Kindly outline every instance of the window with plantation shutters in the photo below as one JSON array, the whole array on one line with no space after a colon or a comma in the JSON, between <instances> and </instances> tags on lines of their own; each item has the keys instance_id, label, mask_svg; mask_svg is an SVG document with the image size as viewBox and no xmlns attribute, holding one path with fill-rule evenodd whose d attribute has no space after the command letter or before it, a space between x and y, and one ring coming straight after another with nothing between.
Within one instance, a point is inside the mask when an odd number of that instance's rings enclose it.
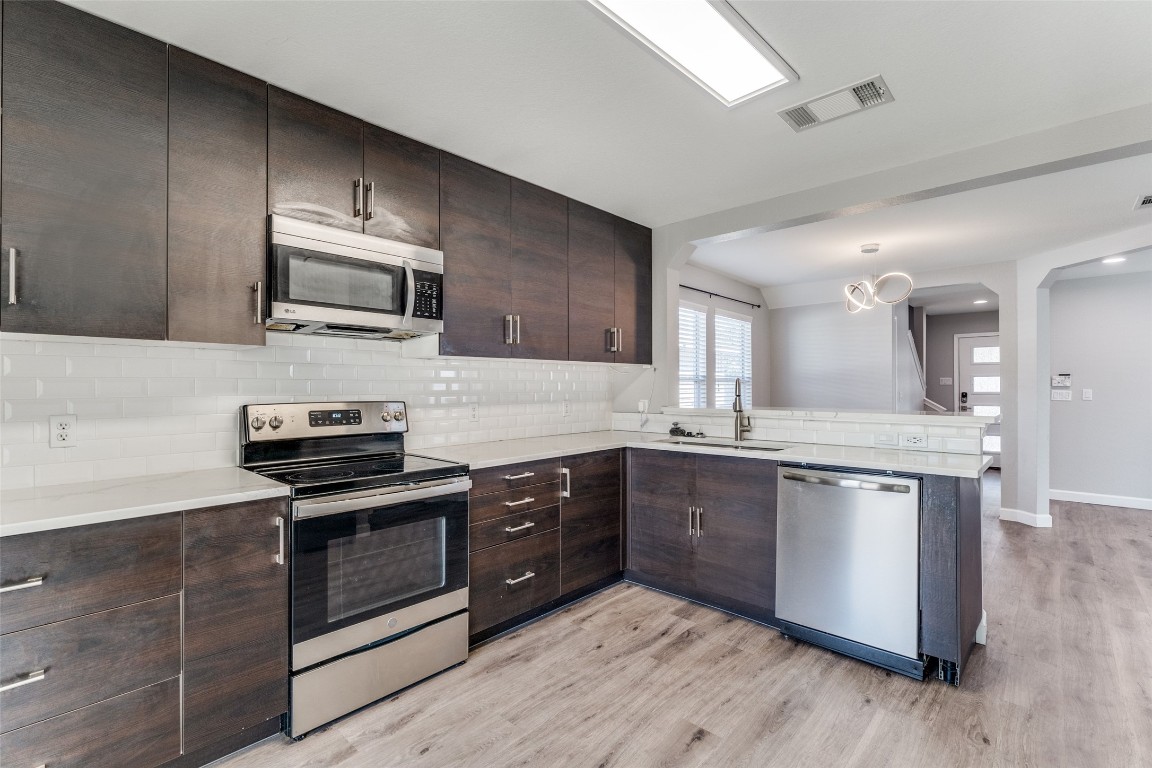
<instances>
[{"instance_id":1,"label":"window with plantation shutters","mask_svg":"<svg viewBox=\"0 0 1152 768\"><path fill-rule=\"evenodd\" d=\"M679 309L679 406L686 408L707 408L708 381L707 350L707 312L705 308L681 302Z\"/></svg>"},{"instance_id":2,"label":"window with plantation shutters","mask_svg":"<svg viewBox=\"0 0 1152 768\"><path fill-rule=\"evenodd\" d=\"M752 369L751 330L752 326L751 319L743 316L717 311L714 317L714 394L713 407L725 407L731 404L734 398L736 378L740 378L745 407L750 403Z\"/></svg>"}]
</instances>

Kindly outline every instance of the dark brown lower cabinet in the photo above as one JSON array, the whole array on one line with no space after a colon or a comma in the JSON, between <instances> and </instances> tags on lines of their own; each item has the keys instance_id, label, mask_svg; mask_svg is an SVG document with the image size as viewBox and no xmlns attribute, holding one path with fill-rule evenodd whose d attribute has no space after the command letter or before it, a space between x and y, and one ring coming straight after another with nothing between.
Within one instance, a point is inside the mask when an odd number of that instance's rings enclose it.
<instances>
[{"instance_id":1,"label":"dark brown lower cabinet","mask_svg":"<svg viewBox=\"0 0 1152 768\"><path fill-rule=\"evenodd\" d=\"M496 546L473 553L470 558L469 580L470 588L470 612L469 633L473 635L547 603L560 596L560 535L558 529Z\"/></svg>"},{"instance_id":2,"label":"dark brown lower cabinet","mask_svg":"<svg viewBox=\"0 0 1152 768\"><path fill-rule=\"evenodd\" d=\"M568 496L561 499L561 592L568 593L621 573L621 449L563 457L562 464Z\"/></svg>"},{"instance_id":3,"label":"dark brown lower cabinet","mask_svg":"<svg viewBox=\"0 0 1152 768\"><path fill-rule=\"evenodd\" d=\"M690 509L695 488L696 455L671 451L651 450L630 450L629 455L629 574L643 583L679 594L686 594L695 588L697 539L693 534L693 521Z\"/></svg>"},{"instance_id":4,"label":"dark brown lower cabinet","mask_svg":"<svg viewBox=\"0 0 1152 768\"><path fill-rule=\"evenodd\" d=\"M281 498L188 511L184 515L185 606L184 613L184 751L191 754L239 732L261 724L286 712L288 702L289 586L287 556L287 505Z\"/></svg>"}]
</instances>

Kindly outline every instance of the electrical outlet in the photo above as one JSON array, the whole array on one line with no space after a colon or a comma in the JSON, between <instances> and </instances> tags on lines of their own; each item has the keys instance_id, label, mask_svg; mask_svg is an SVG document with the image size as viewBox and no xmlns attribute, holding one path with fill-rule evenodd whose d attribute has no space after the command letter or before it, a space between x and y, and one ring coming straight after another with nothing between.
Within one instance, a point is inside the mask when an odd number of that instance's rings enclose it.
<instances>
[{"instance_id":1,"label":"electrical outlet","mask_svg":"<svg viewBox=\"0 0 1152 768\"><path fill-rule=\"evenodd\" d=\"M919 448L924 448L927 444L927 438L923 435L902 434L899 438L899 443L900 447Z\"/></svg>"},{"instance_id":2,"label":"electrical outlet","mask_svg":"<svg viewBox=\"0 0 1152 768\"><path fill-rule=\"evenodd\" d=\"M50 416L49 423L49 444L51 448L62 448L73 447L76 443L76 435L77 417L73 415Z\"/></svg>"},{"instance_id":3,"label":"electrical outlet","mask_svg":"<svg viewBox=\"0 0 1152 768\"><path fill-rule=\"evenodd\" d=\"M571 415L571 404L566 395L562 405L562 418L569 418Z\"/></svg>"},{"instance_id":4,"label":"electrical outlet","mask_svg":"<svg viewBox=\"0 0 1152 768\"><path fill-rule=\"evenodd\" d=\"M469 413L469 417L470 421L475 422L479 421L479 408L478 403L471 403L469 407L470 409Z\"/></svg>"},{"instance_id":5,"label":"electrical outlet","mask_svg":"<svg viewBox=\"0 0 1152 768\"><path fill-rule=\"evenodd\" d=\"M641 399L638 403L638 412L642 414L647 413L649 406L649 401L646 399Z\"/></svg>"}]
</instances>

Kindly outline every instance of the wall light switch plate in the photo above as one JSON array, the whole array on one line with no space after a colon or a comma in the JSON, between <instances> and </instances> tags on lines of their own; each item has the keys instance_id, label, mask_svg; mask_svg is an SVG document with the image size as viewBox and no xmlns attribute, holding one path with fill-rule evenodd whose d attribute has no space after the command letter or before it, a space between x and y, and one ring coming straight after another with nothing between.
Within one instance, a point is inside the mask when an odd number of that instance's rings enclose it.
<instances>
[{"instance_id":1,"label":"wall light switch plate","mask_svg":"<svg viewBox=\"0 0 1152 768\"><path fill-rule=\"evenodd\" d=\"M1051 400L1056 401L1071 401L1071 391L1067 390L1051 390Z\"/></svg>"},{"instance_id":2,"label":"wall light switch plate","mask_svg":"<svg viewBox=\"0 0 1152 768\"><path fill-rule=\"evenodd\" d=\"M892 433L880 433L875 435L874 443L878 446L897 446L898 442L896 434Z\"/></svg>"},{"instance_id":3,"label":"wall light switch plate","mask_svg":"<svg viewBox=\"0 0 1152 768\"><path fill-rule=\"evenodd\" d=\"M940 385L952 385L954 380L950 377L942 377L938 380Z\"/></svg>"},{"instance_id":4,"label":"wall light switch plate","mask_svg":"<svg viewBox=\"0 0 1152 768\"><path fill-rule=\"evenodd\" d=\"M649 401L646 399L642 399L638 401L638 412L642 414L647 412L649 407Z\"/></svg>"},{"instance_id":5,"label":"wall light switch plate","mask_svg":"<svg viewBox=\"0 0 1152 768\"><path fill-rule=\"evenodd\" d=\"M50 416L49 435L49 448L63 448L74 447L76 443L76 433L77 417L73 415Z\"/></svg>"},{"instance_id":6,"label":"wall light switch plate","mask_svg":"<svg viewBox=\"0 0 1152 768\"><path fill-rule=\"evenodd\" d=\"M1093 390L1086 388L1082 390L1082 400L1087 401L1093 400Z\"/></svg>"}]
</instances>

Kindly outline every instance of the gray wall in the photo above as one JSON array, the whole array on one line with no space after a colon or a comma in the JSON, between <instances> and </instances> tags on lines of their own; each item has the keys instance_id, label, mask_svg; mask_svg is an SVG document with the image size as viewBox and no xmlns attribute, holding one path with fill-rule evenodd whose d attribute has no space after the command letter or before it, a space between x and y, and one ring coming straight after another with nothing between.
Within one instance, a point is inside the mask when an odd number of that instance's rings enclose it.
<instances>
[{"instance_id":1,"label":"gray wall","mask_svg":"<svg viewBox=\"0 0 1152 768\"><path fill-rule=\"evenodd\" d=\"M1152 272L1054 282L1050 290L1051 373L1072 373L1072 401L1050 401L1051 422L1050 485L1054 490L1139 498L1152 501L1152 280ZM1093 389L1093 401L1081 400L1083 388Z\"/></svg>"},{"instance_id":2,"label":"gray wall","mask_svg":"<svg viewBox=\"0 0 1152 768\"><path fill-rule=\"evenodd\" d=\"M929 315L926 320L926 361L927 397L932 400L950 409L955 407L953 385L940 385L939 380L943 377L955 379L954 362L954 335L964 333L999 332L999 313L995 311L978 312L943 315Z\"/></svg>"},{"instance_id":3,"label":"gray wall","mask_svg":"<svg viewBox=\"0 0 1152 768\"><path fill-rule=\"evenodd\" d=\"M893 307L883 306L853 314L847 312L842 301L834 303L771 309L769 315L771 342L771 407L892 410L895 385L894 379Z\"/></svg>"}]
</instances>

